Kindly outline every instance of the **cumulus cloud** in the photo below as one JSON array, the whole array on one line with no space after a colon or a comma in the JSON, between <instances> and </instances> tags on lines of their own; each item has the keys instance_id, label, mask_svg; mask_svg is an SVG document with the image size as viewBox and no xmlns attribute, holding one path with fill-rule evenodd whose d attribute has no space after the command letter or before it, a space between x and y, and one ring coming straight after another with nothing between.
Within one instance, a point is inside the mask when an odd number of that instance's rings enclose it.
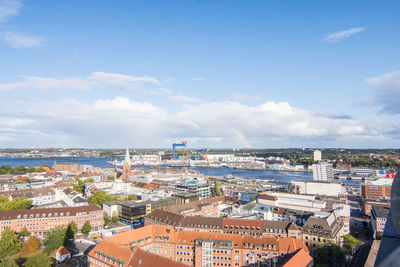
<instances>
[{"instance_id":1,"label":"cumulus cloud","mask_svg":"<svg viewBox=\"0 0 400 267\"><path fill-rule=\"evenodd\" d=\"M376 95L374 101L375 103L380 105L383 107L382 111L387 113L398 114L400 113L400 107L399 103L400 95L400 71L396 71L394 72L388 73L378 76L366 79L366 82L375 88Z\"/></svg>"},{"instance_id":2,"label":"cumulus cloud","mask_svg":"<svg viewBox=\"0 0 400 267\"><path fill-rule=\"evenodd\" d=\"M20 1L16 0L0 0L0 22L4 22L11 18L12 17L17 15L22 7L22 3Z\"/></svg>"},{"instance_id":3,"label":"cumulus cloud","mask_svg":"<svg viewBox=\"0 0 400 267\"><path fill-rule=\"evenodd\" d=\"M169 147L173 139L189 140L192 147L244 147L243 136L256 147L267 147L273 145L280 147L288 142L302 146L305 142L327 140L343 142L350 139L379 138L392 128L390 124L381 122L370 122L360 121L350 118L337 118L294 107L288 103L268 101L259 105L244 105L237 102L203 102L183 106L179 112L172 112L148 102L137 102L125 97L116 97L111 99L101 99L86 103L73 99L65 99L58 102L30 103L22 107L20 111L3 119L8 120L6 133L0 126L0 136L10 136L14 139L17 146L68 146L101 147L122 147L126 145L141 147ZM22 118L27 121L17 121Z\"/></svg>"},{"instance_id":4,"label":"cumulus cloud","mask_svg":"<svg viewBox=\"0 0 400 267\"><path fill-rule=\"evenodd\" d=\"M99 72L93 72L85 78L71 78L59 79L47 77L29 76L22 75L19 77L23 80L14 83L0 84L0 90L30 89L44 90L44 91L65 89L88 90L98 88L109 87L128 91L137 89L145 84L152 84L158 87L159 81L155 78L147 76L135 76L111 73ZM161 89L157 91L161 93L166 91Z\"/></svg>"},{"instance_id":5,"label":"cumulus cloud","mask_svg":"<svg viewBox=\"0 0 400 267\"><path fill-rule=\"evenodd\" d=\"M3 38L4 42L8 45L14 48L29 48L40 47L45 45L45 42L43 37L30 35L24 33L18 32L11 32L9 31L4 33Z\"/></svg>"},{"instance_id":6,"label":"cumulus cloud","mask_svg":"<svg viewBox=\"0 0 400 267\"><path fill-rule=\"evenodd\" d=\"M167 98L169 101L181 103L194 103L201 102L201 99L194 97L179 95L175 95L177 96L168 96Z\"/></svg>"},{"instance_id":7,"label":"cumulus cloud","mask_svg":"<svg viewBox=\"0 0 400 267\"><path fill-rule=\"evenodd\" d=\"M366 29L363 27L358 27L356 28L351 28L347 30L340 31L328 34L327 36L323 38L323 41L328 43L332 43L339 42L357 33L364 31Z\"/></svg>"}]
</instances>

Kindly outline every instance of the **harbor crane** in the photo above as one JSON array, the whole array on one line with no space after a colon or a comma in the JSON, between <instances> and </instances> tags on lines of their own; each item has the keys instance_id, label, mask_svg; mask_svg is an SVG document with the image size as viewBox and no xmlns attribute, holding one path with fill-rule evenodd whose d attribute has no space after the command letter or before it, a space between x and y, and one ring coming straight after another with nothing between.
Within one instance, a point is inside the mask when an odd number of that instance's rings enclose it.
<instances>
[{"instance_id":1,"label":"harbor crane","mask_svg":"<svg viewBox=\"0 0 400 267\"><path fill-rule=\"evenodd\" d=\"M178 158L176 156L176 149L179 147L183 147L183 158L185 158L185 154L188 161L189 160L189 156L187 148L187 141L182 141L180 142L176 142L172 144L172 158L173 160L177 160Z\"/></svg>"}]
</instances>

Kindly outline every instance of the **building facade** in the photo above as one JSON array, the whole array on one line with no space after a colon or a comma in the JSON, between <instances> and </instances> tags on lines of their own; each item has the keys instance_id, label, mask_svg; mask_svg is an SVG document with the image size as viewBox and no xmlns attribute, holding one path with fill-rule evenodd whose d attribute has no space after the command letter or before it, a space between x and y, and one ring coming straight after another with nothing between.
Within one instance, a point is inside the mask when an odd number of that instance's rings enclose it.
<instances>
[{"instance_id":1,"label":"building facade","mask_svg":"<svg viewBox=\"0 0 400 267\"><path fill-rule=\"evenodd\" d=\"M99 243L88 255L88 266L105 266L107 265L98 265L97 262L105 263L109 266L130 266L128 261L118 258L124 256L117 251L127 250L127 252L139 248L168 259L177 261L188 266L199 266L203 267L224 266L282 266L286 255L300 250L304 250L305 254L299 267L312 265L312 259L308 254L308 249L301 240L290 238L256 237L236 234L214 233L187 231L176 231L172 226L152 225L141 228L108 238Z\"/></svg>"},{"instance_id":2,"label":"building facade","mask_svg":"<svg viewBox=\"0 0 400 267\"><path fill-rule=\"evenodd\" d=\"M373 238L377 238L377 237L382 235L385 227L389 211L389 207L373 206L372 205L371 216L371 221L370 221L373 234Z\"/></svg>"},{"instance_id":3,"label":"building facade","mask_svg":"<svg viewBox=\"0 0 400 267\"><path fill-rule=\"evenodd\" d=\"M317 162L322 160L322 152L319 150L314 150L313 154L314 158L314 161Z\"/></svg>"},{"instance_id":4,"label":"building facade","mask_svg":"<svg viewBox=\"0 0 400 267\"><path fill-rule=\"evenodd\" d=\"M98 206L92 203L86 206L61 208L45 208L21 210L0 211L0 234L4 229L9 228L18 232L22 231L25 228L31 233L38 236L43 236L43 234L50 231L57 226L68 226L73 220L79 229L81 229L85 222L89 221L94 231L103 229L104 222L103 217L103 210Z\"/></svg>"},{"instance_id":5,"label":"building facade","mask_svg":"<svg viewBox=\"0 0 400 267\"><path fill-rule=\"evenodd\" d=\"M334 177L333 172L333 166L331 163L321 162L322 163L314 164L312 166L313 176L313 180L318 181L333 181Z\"/></svg>"}]
</instances>

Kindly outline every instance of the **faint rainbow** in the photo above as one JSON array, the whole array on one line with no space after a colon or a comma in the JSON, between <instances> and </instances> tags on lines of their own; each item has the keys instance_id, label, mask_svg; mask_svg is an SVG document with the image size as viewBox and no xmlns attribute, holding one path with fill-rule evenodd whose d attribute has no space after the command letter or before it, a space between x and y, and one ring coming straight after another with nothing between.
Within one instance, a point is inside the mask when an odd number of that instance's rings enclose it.
<instances>
[{"instance_id":1,"label":"faint rainbow","mask_svg":"<svg viewBox=\"0 0 400 267\"><path fill-rule=\"evenodd\" d=\"M244 144L245 148L252 148L252 146L250 142L244 134L239 130L238 129L234 129L234 132L241 141Z\"/></svg>"}]
</instances>

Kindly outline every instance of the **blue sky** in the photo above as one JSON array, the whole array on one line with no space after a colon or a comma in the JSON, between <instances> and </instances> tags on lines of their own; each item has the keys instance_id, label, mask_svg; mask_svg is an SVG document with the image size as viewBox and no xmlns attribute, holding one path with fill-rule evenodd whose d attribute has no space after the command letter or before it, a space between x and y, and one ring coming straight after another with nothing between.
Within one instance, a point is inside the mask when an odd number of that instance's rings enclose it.
<instances>
[{"instance_id":1,"label":"blue sky","mask_svg":"<svg viewBox=\"0 0 400 267\"><path fill-rule=\"evenodd\" d=\"M174 140L187 140L190 147L250 147L259 148L300 147L316 147L399 148L399 139L400 53L400 3L396 1L243 1L236 0L170 1L52 1L28 0L22 1L0 0L0 96L3 101L0 106L0 147L156 147L169 147Z\"/></svg>"}]
</instances>

